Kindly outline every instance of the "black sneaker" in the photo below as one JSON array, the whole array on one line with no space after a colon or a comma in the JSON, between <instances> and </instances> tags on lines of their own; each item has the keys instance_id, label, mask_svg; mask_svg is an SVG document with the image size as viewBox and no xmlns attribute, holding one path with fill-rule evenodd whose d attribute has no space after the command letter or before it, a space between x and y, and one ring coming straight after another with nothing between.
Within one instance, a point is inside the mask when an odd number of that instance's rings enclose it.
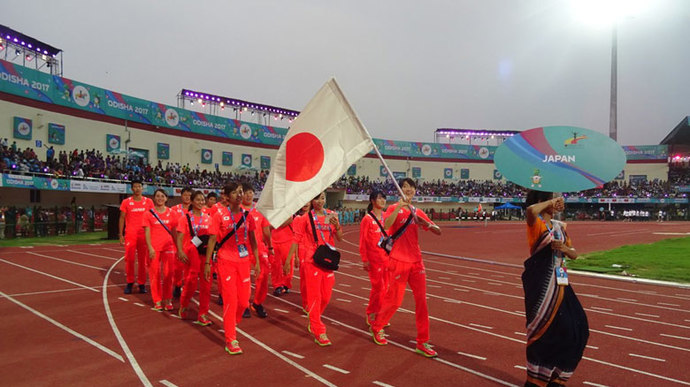
<instances>
[{"instance_id":1,"label":"black sneaker","mask_svg":"<svg viewBox=\"0 0 690 387\"><path fill-rule=\"evenodd\" d=\"M276 288L275 287L273 294L275 296L279 296L283 294L284 292L285 287L281 286L280 286Z\"/></svg>"},{"instance_id":2,"label":"black sneaker","mask_svg":"<svg viewBox=\"0 0 690 387\"><path fill-rule=\"evenodd\" d=\"M250 308L246 308L242 316L244 318L251 318Z\"/></svg>"},{"instance_id":3,"label":"black sneaker","mask_svg":"<svg viewBox=\"0 0 690 387\"><path fill-rule=\"evenodd\" d=\"M139 293L144 294L146 294L147 293L146 286L145 284L140 284L139 287Z\"/></svg>"},{"instance_id":4,"label":"black sneaker","mask_svg":"<svg viewBox=\"0 0 690 387\"><path fill-rule=\"evenodd\" d=\"M124 294L130 294L132 293L133 283L127 283L125 288L124 290Z\"/></svg>"},{"instance_id":5,"label":"black sneaker","mask_svg":"<svg viewBox=\"0 0 690 387\"><path fill-rule=\"evenodd\" d=\"M289 292L289 288L288 288L285 286L281 287L283 288L283 292L284 294L288 294Z\"/></svg>"},{"instance_id":6,"label":"black sneaker","mask_svg":"<svg viewBox=\"0 0 690 387\"><path fill-rule=\"evenodd\" d=\"M267 317L267 313L262 305L260 304L251 303L251 309L255 311L258 317L262 318L266 318Z\"/></svg>"},{"instance_id":7,"label":"black sneaker","mask_svg":"<svg viewBox=\"0 0 690 387\"><path fill-rule=\"evenodd\" d=\"M218 297L217 304L221 306L223 305L223 300L222 295L219 295Z\"/></svg>"},{"instance_id":8,"label":"black sneaker","mask_svg":"<svg viewBox=\"0 0 690 387\"><path fill-rule=\"evenodd\" d=\"M217 278L217 273L214 272L213 275L212 274L214 280L218 279Z\"/></svg>"},{"instance_id":9,"label":"black sneaker","mask_svg":"<svg viewBox=\"0 0 690 387\"><path fill-rule=\"evenodd\" d=\"M181 287L179 286L175 286L173 292L173 297L176 298L180 298L181 294Z\"/></svg>"}]
</instances>

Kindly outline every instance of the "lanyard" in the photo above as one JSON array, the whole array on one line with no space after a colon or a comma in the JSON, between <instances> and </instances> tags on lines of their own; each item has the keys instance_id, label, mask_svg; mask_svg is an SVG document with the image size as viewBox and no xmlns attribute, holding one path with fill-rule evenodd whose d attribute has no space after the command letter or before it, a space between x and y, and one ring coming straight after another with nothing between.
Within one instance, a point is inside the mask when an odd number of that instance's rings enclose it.
<instances>
[{"instance_id":1,"label":"lanyard","mask_svg":"<svg viewBox=\"0 0 690 387\"><path fill-rule=\"evenodd\" d=\"M230 220L232 224L232 228L236 230L234 234L236 240L236 244L239 245L239 238L237 234L236 224L234 220L232 212L228 206L227 208L230 215ZM242 218L244 223L244 240L246 241L248 237L248 232L246 223L245 212L244 210L240 209L240 213L242 214Z\"/></svg>"},{"instance_id":2,"label":"lanyard","mask_svg":"<svg viewBox=\"0 0 690 387\"><path fill-rule=\"evenodd\" d=\"M194 230L194 235L198 235L198 231L202 223L203 223L204 213L202 212L200 218L199 216L199 221L196 225L194 219L194 215L192 211L190 211L189 213L190 219L191 224L192 222L193 232Z\"/></svg>"},{"instance_id":3,"label":"lanyard","mask_svg":"<svg viewBox=\"0 0 690 387\"><path fill-rule=\"evenodd\" d=\"M539 219L543 222L549 232L555 240L561 240L561 237L563 237L562 230L558 227L553 227L553 222L551 228L541 215L538 215ZM566 261L562 257L562 251L554 251L554 260L558 266L566 267ZM565 243L565 240L562 242Z\"/></svg>"},{"instance_id":4,"label":"lanyard","mask_svg":"<svg viewBox=\"0 0 690 387\"><path fill-rule=\"evenodd\" d=\"M318 218L316 215L314 210L312 210L311 213L311 215L314 220L315 225L319 227L315 227L318 228L321 235L322 239L325 244L328 244L328 242L325 237L321 226L319 224ZM330 226L328 228L328 232L330 233L332 232ZM324 209L324 213L326 214L326 212Z\"/></svg>"}]
</instances>

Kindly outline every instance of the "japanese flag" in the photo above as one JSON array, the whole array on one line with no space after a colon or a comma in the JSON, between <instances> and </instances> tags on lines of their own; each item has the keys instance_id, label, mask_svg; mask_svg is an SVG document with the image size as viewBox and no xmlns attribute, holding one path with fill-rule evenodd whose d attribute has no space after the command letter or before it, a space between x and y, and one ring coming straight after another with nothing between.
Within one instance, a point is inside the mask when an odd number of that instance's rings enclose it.
<instances>
[{"instance_id":1,"label":"japanese flag","mask_svg":"<svg viewBox=\"0 0 690 387\"><path fill-rule=\"evenodd\" d=\"M299 209L341 177L352 164L372 150L374 145L369 134L354 112L334 79L332 77L318 92L296 118L277 152L274 163L256 207L274 227L278 227Z\"/></svg>"}]
</instances>

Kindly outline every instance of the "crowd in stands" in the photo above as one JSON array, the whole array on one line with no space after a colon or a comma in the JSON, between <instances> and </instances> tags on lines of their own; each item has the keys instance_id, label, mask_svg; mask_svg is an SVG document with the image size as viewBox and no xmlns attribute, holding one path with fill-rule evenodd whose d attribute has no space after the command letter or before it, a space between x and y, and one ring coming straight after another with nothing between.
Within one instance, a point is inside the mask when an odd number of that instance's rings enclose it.
<instances>
[{"instance_id":1,"label":"crowd in stands","mask_svg":"<svg viewBox=\"0 0 690 387\"><path fill-rule=\"evenodd\" d=\"M123 181L130 181L136 178L153 185L206 187L219 189L229 180L253 184L257 191L262 191L269 171L257 171L246 174L242 174L203 169L175 163L165 163L164 167L160 160L156 165L144 163L143 159L117 155L105 155L95 149L85 150L61 151L56 155L53 146L46 148L45 162L41 160L34 149L28 147L23 150L18 148L15 141L9 144L6 138L0 141L0 171L26 173L40 173L60 177L108 179ZM642 181L635 183L614 180L600 189L595 189L569 194L563 196L601 197L686 197L688 193L680 191L678 187L690 184L690 169L671 165L668 181ZM525 189L511 183L498 180L461 180L456 182L439 179L419 182L418 189L418 196L467 197L506 197L521 198L525 196ZM368 177L354 176L345 176L334 184L334 188L340 188L351 194L368 194L371 189L377 189L390 195L395 195L397 191L392 182L383 180L373 180Z\"/></svg>"}]
</instances>

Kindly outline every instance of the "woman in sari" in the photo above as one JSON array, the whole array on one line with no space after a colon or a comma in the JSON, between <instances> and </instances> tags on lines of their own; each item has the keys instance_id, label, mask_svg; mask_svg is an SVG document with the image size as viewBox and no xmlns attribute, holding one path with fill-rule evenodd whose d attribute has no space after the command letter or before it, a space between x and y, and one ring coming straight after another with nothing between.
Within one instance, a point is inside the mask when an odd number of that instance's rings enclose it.
<instances>
[{"instance_id":1,"label":"woman in sari","mask_svg":"<svg viewBox=\"0 0 690 387\"><path fill-rule=\"evenodd\" d=\"M527 338L527 378L524 386L555 386L564 385L569 380L582 357L589 335L587 317L573 290L568 282L564 256L574 260L578 256L566 232L566 224L552 219L555 212L564 211L563 197L553 198L553 193L530 191L527 196L527 236L531 255L524 263L525 268L522 277L525 299Z\"/></svg>"}]
</instances>

